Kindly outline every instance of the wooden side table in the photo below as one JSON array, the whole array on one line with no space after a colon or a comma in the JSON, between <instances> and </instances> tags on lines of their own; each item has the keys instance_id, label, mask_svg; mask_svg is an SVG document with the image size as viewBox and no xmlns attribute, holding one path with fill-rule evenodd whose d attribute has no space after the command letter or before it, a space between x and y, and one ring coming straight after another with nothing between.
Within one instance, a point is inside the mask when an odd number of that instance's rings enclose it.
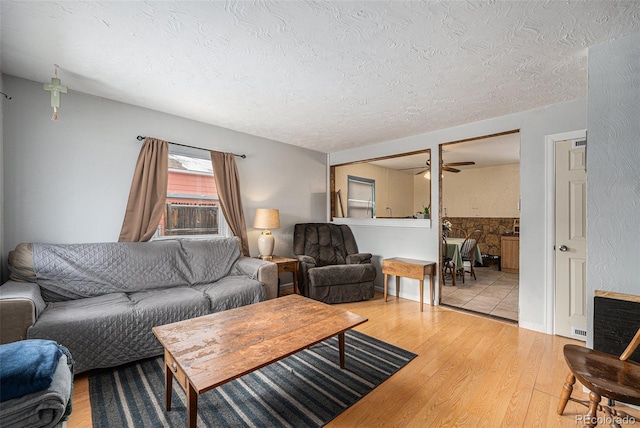
<instances>
[{"instance_id":1,"label":"wooden side table","mask_svg":"<svg viewBox=\"0 0 640 428\"><path fill-rule=\"evenodd\" d=\"M430 305L433 305L434 282L434 278L436 266L436 262L401 258L382 259L382 272L384 275L384 301L387 302L388 280L388 275L396 275L396 298L398 298L399 290L400 276L420 280L420 311L423 311L424 281L425 275L430 274Z\"/></svg>"},{"instance_id":2,"label":"wooden side table","mask_svg":"<svg viewBox=\"0 0 640 428\"><path fill-rule=\"evenodd\" d=\"M294 294L300 294L298 287L298 260L291 258L277 256L273 256L271 260L267 260L277 264L278 268L278 274L286 273L290 272L293 276ZM278 286L278 297L279 295L279 288Z\"/></svg>"}]
</instances>

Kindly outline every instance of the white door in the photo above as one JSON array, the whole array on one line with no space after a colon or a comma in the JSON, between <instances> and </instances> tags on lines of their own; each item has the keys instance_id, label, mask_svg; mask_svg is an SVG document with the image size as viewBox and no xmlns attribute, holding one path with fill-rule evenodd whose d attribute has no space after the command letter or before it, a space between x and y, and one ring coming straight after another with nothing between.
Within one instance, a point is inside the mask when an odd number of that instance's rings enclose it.
<instances>
[{"instance_id":1,"label":"white door","mask_svg":"<svg viewBox=\"0 0 640 428\"><path fill-rule=\"evenodd\" d=\"M556 146L556 158L555 175L556 179L555 260L555 334L584 341L586 337L586 229L586 139L557 141Z\"/></svg>"}]
</instances>

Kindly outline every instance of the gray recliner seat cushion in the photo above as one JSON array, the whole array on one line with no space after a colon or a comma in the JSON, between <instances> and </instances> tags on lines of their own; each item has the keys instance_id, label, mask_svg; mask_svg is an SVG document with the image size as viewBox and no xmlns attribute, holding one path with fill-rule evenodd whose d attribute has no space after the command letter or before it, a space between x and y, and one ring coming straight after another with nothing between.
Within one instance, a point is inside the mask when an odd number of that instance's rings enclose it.
<instances>
[{"instance_id":1,"label":"gray recliner seat cushion","mask_svg":"<svg viewBox=\"0 0 640 428\"><path fill-rule=\"evenodd\" d=\"M362 265L344 265L326 266L309 270L310 283L308 289L308 294L310 298L330 304L365 300L373 298L375 293L374 280L376 276L376 270L374 266L370 264L364 264Z\"/></svg>"},{"instance_id":2,"label":"gray recliner seat cushion","mask_svg":"<svg viewBox=\"0 0 640 428\"><path fill-rule=\"evenodd\" d=\"M308 294L310 298L330 304L366 300L373 298L375 293L374 280L376 276L376 270L374 266L370 264L362 264L360 265L343 265L327 266L315 268L309 270L309 279Z\"/></svg>"},{"instance_id":3,"label":"gray recliner seat cushion","mask_svg":"<svg viewBox=\"0 0 640 428\"><path fill-rule=\"evenodd\" d=\"M345 284L366 282L373 281L376 276L376 270L374 266L370 264L360 264L356 265L342 265L326 266L310 269L308 273L311 287L331 286L338 284Z\"/></svg>"},{"instance_id":4,"label":"gray recliner seat cushion","mask_svg":"<svg viewBox=\"0 0 640 428\"><path fill-rule=\"evenodd\" d=\"M50 303L37 321L28 331L28 339L51 339L68 348L75 360L75 372L79 373L92 368L109 367L140 359L162 354L162 347L151 331L152 327L208 314L210 305L206 296L201 292L188 287L178 287L170 289L147 291L129 294L121 293L114 293L89 298Z\"/></svg>"}]
</instances>

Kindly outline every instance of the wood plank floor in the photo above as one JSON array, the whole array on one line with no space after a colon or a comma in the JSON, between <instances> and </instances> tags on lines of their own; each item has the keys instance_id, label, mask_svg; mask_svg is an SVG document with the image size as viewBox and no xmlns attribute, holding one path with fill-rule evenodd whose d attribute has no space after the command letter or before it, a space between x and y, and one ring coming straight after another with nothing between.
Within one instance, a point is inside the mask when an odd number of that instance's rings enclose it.
<instances>
[{"instance_id":1,"label":"wood plank floor","mask_svg":"<svg viewBox=\"0 0 640 428\"><path fill-rule=\"evenodd\" d=\"M573 340L520 329L515 325L441 307L425 306L424 312L419 312L419 303L393 297L385 304L380 293L370 301L344 304L338 306L369 318L368 322L355 329L418 354L417 358L327 425L327 427L528 427L574 427L583 425L577 419L586 413L586 408L570 401L563 416L556 415L557 402L567 371L561 348L567 343L581 343ZM67 428L91 427L91 415L87 375L78 375L74 384L73 411ZM574 395L581 398L587 398L577 383ZM619 406L630 413L640 418L640 411Z\"/></svg>"}]
</instances>

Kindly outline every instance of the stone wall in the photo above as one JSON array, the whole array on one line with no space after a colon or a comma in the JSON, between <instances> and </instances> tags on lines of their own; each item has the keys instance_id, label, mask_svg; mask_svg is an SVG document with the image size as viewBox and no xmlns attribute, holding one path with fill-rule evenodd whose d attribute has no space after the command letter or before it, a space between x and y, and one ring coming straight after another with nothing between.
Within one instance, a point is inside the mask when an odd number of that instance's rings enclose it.
<instances>
[{"instance_id":1,"label":"stone wall","mask_svg":"<svg viewBox=\"0 0 640 428\"><path fill-rule=\"evenodd\" d=\"M469 233L477 229L483 231L479 244L482 254L501 255L501 235L507 232L512 232L516 218L474 217L449 217L448 219L452 224L452 228L460 228Z\"/></svg>"}]
</instances>

